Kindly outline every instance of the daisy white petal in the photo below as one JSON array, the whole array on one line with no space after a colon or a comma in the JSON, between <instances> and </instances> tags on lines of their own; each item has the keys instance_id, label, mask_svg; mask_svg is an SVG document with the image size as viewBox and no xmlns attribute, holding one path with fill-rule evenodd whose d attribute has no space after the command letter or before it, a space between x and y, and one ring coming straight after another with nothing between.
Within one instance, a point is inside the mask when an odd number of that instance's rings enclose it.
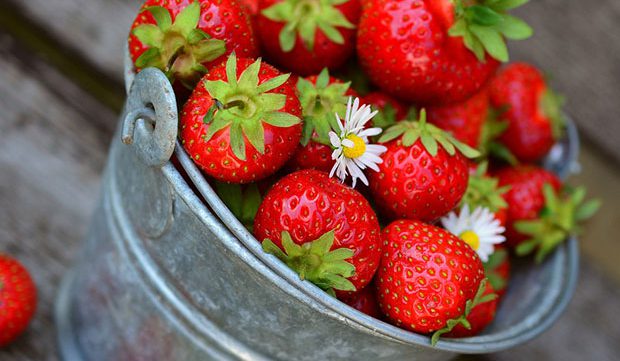
<instances>
[{"instance_id":1,"label":"daisy white petal","mask_svg":"<svg viewBox=\"0 0 620 361\"><path fill-rule=\"evenodd\" d=\"M489 256L494 252L494 245L505 242L506 238L502 235L505 229L495 217L493 213L486 208L482 207L478 207L471 212L469 207L466 203L461 209L459 213L452 212L441 219L444 228L462 239L472 247L477 253L483 262L487 261Z\"/></svg>"}]
</instances>

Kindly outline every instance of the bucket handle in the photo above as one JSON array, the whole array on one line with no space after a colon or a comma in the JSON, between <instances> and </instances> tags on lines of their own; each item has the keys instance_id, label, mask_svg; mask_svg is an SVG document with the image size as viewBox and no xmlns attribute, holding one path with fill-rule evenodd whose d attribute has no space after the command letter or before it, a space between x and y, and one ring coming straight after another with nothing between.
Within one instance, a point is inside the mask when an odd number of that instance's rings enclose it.
<instances>
[{"instance_id":1,"label":"bucket handle","mask_svg":"<svg viewBox=\"0 0 620 361\"><path fill-rule=\"evenodd\" d=\"M160 70L153 68L146 68L138 73L132 83L127 100L121 134L123 143L134 147L137 154L146 165L153 167L162 167L172 156L175 146L178 129L178 119L177 104L172 87L168 79Z\"/></svg>"}]
</instances>

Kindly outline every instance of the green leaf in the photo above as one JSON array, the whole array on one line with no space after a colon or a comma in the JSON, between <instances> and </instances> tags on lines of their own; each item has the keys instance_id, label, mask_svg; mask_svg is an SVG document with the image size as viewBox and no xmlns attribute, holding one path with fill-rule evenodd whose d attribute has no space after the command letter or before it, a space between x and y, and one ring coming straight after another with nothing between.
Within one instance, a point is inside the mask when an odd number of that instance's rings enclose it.
<instances>
[{"instance_id":1,"label":"green leaf","mask_svg":"<svg viewBox=\"0 0 620 361\"><path fill-rule=\"evenodd\" d=\"M601 208L602 202L597 199L593 199L580 206L577 210L575 214L575 220L582 221L590 218Z\"/></svg>"},{"instance_id":2,"label":"green leaf","mask_svg":"<svg viewBox=\"0 0 620 361\"><path fill-rule=\"evenodd\" d=\"M337 44L344 44L344 39L341 33L334 27L329 24L325 23L319 23L319 27L323 33L327 36L327 38Z\"/></svg>"},{"instance_id":3,"label":"green leaf","mask_svg":"<svg viewBox=\"0 0 620 361\"><path fill-rule=\"evenodd\" d=\"M495 25L494 24L494 29L498 31L506 37L506 38L514 40L523 40L529 38L533 35L533 30L527 23L522 20L512 16L504 15L503 21Z\"/></svg>"},{"instance_id":4,"label":"green leaf","mask_svg":"<svg viewBox=\"0 0 620 361\"><path fill-rule=\"evenodd\" d=\"M328 68L323 68L322 70L317 77L316 81L315 86L318 89L326 89L329 84L330 78ZM304 79L308 84L312 87L312 83ZM302 79L301 77L300 80Z\"/></svg>"},{"instance_id":5,"label":"green leaf","mask_svg":"<svg viewBox=\"0 0 620 361\"><path fill-rule=\"evenodd\" d=\"M421 141L425 148L432 157L436 156L438 151L438 147L437 142L431 135L422 133L424 134L421 134Z\"/></svg>"},{"instance_id":6,"label":"green leaf","mask_svg":"<svg viewBox=\"0 0 620 361\"><path fill-rule=\"evenodd\" d=\"M200 3L197 1L195 1L186 6L176 17L172 26L172 29L177 31L184 36L188 37L192 30L197 27L200 19Z\"/></svg>"},{"instance_id":7,"label":"green leaf","mask_svg":"<svg viewBox=\"0 0 620 361\"><path fill-rule=\"evenodd\" d=\"M194 45L192 49L193 54L196 59L197 65L200 66L200 63L212 61L225 54L226 50L224 41L217 39L205 39L200 42ZM202 67L204 71L202 72L206 73L206 68Z\"/></svg>"},{"instance_id":8,"label":"green leaf","mask_svg":"<svg viewBox=\"0 0 620 361\"><path fill-rule=\"evenodd\" d=\"M483 26L490 26L495 25L499 23L503 20L503 16L492 9L488 7L480 5L471 5L466 10L466 18L470 19L471 23L469 24L471 25L475 24Z\"/></svg>"},{"instance_id":9,"label":"green leaf","mask_svg":"<svg viewBox=\"0 0 620 361\"><path fill-rule=\"evenodd\" d=\"M156 48L148 48L142 55L136 59L135 66L138 68L154 67L161 68L161 56L160 51Z\"/></svg>"},{"instance_id":10,"label":"green leaf","mask_svg":"<svg viewBox=\"0 0 620 361\"><path fill-rule=\"evenodd\" d=\"M218 112L217 112L213 118L213 120L209 126L205 135L205 136L204 140L206 141L210 140L213 136L215 134L219 131L225 128L231 124L231 121L228 120L224 117L220 115L222 113Z\"/></svg>"},{"instance_id":11,"label":"green leaf","mask_svg":"<svg viewBox=\"0 0 620 361\"><path fill-rule=\"evenodd\" d=\"M271 254L275 256L279 259L284 261L287 257L287 256L284 252L269 239L265 239L262 243L262 247L265 252Z\"/></svg>"},{"instance_id":12,"label":"green leaf","mask_svg":"<svg viewBox=\"0 0 620 361\"><path fill-rule=\"evenodd\" d=\"M501 12L517 8L529 2L529 0L501 0L503 1L498 1L494 3L491 7L496 11Z\"/></svg>"},{"instance_id":13,"label":"green leaf","mask_svg":"<svg viewBox=\"0 0 620 361\"><path fill-rule=\"evenodd\" d=\"M301 119L289 113L283 112L272 112L265 114L263 120L264 122L277 127L289 127L300 123Z\"/></svg>"},{"instance_id":14,"label":"green leaf","mask_svg":"<svg viewBox=\"0 0 620 361\"><path fill-rule=\"evenodd\" d=\"M436 139L441 145L448 154L452 156L453 155L455 154L455 146L443 136L437 136Z\"/></svg>"},{"instance_id":15,"label":"green leaf","mask_svg":"<svg viewBox=\"0 0 620 361\"><path fill-rule=\"evenodd\" d=\"M246 159L246 154L245 143L243 134L240 123L232 122L230 129L230 145L231 149L236 157L242 161Z\"/></svg>"},{"instance_id":16,"label":"green leaf","mask_svg":"<svg viewBox=\"0 0 620 361\"><path fill-rule=\"evenodd\" d=\"M355 252L353 250L346 248L340 248L332 251L325 255L324 260L328 262L339 261L345 260L350 258L353 257Z\"/></svg>"},{"instance_id":17,"label":"green leaf","mask_svg":"<svg viewBox=\"0 0 620 361\"><path fill-rule=\"evenodd\" d=\"M219 181L215 181L215 186L216 192L220 198L237 218L241 219L242 213L242 192L241 185L237 184L231 184Z\"/></svg>"},{"instance_id":18,"label":"green leaf","mask_svg":"<svg viewBox=\"0 0 620 361\"><path fill-rule=\"evenodd\" d=\"M194 45L205 39L210 39L210 37L207 33L197 27L190 32L187 38L188 43L192 45Z\"/></svg>"},{"instance_id":19,"label":"green leaf","mask_svg":"<svg viewBox=\"0 0 620 361\"><path fill-rule=\"evenodd\" d=\"M413 131L405 131L403 135L402 140L402 144L407 147L412 145L418 140L419 136L419 132ZM388 139L394 135L391 134L387 135L389 134L386 133ZM396 137L398 136L397 134Z\"/></svg>"},{"instance_id":20,"label":"green leaf","mask_svg":"<svg viewBox=\"0 0 620 361\"><path fill-rule=\"evenodd\" d=\"M242 72L238 79L238 88L245 90L253 90L257 88L259 79L258 74L260 70L261 64L261 60L260 58L255 61Z\"/></svg>"},{"instance_id":21,"label":"green leaf","mask_svg":"<svg viewBox=\"0 0 620 361\"><path fill-rule=\"evenodd\" d=\"M228 57L226 65L227 82L232 86L238 85L237 84L237 59L235 54L234 52Z\"/></svg>"},{"instance_id":22,"label":"green leaf","mask_svg":"<svg viewBox=\"0 0 620 361\"><path fill-rule=\"evenodd\" d=\"M315 36L317 25L314 21L302 21L299 26L299 34L303 41L305 46L308 50L313 51L314 47L315 40Z\"/></svg>"},{"instance_id":23,"label":"green leaf","mask_svg":"<svg viewBox=\"0 0 620 361\"><path fill-rule=\"evenodd\" d=\"M260 154L264 154L265 150L264 128L261 121L241 121L241 128L246 137L250 143Z\"/></svg>"},{"instance_id":24,"label":"green leaf","mask_svg":"<svg viewBox=\"0 0 620 361\"><path fill-rule=\"evenodd\" d=\"M132 34L134 35L145 45L158 48L161 47L164 34L157 26L150 24L143 24L138 26L132 30Z\"/></svg>"},{"instance_id":25,"label":"green leaf","mask_svg":"<svg viewBox=\"0 0 620 361\"><path fill-rule=\"evenodd\" d=\"M249 185L244 193L244 197L241 212L241 220L245 223L252 224L260 205L262 201L262 197L259 190L257 184L253 183Z\"/></svg>"},{"instance_id":26,"label":"green leaf","mask_svg":"<svg viewBox=\"0 0 620 361\"><path fill-rule=\"evenodd\" d=\"M228 83L221 80L211 81L212 80L207 80L204 82L205 88L211 97L218 100L227 98L230 93L231 89Z\"/></svg>"},{"instance_id":27,"label":"green leaf","mask_svg":"<svg viewBox=\"0 0 620 361\"><path fill-rule=\"evenodd\" d=\"M290 30L284 29L280 32L279 37L279 42L281 47L284 52L289 52L294 48L296 41L296 33Z\"/></svg>"},{"instance_id":28,"label":"green leaf","mask_svg":"<svg viewBox=\"0 0 620 361\"><path fill-rule=\"evenodd\" d=\"M332 230L327 232L321 236L316 240L312 242L311 247L311 252L320 255L327 254L332 246L334 242L334 231Z\"/></svg>"},{"instance_id":29,"label":"green leaf","mask_svg":"<svg viewBox=\"0 0 620 361\"><path fill-rule=\"evenodd\" d=\"M532 239L533 240L528 240L521 243L517 246L515 251L517 255L522 256L530 254L538 245L538 243L536 240Z\"/></svg>"},{"instance_id":30,"label":"green leaf","mask_svg":"<svg viewBox=\"0 0 620 361\"><path fill-rule=\"evenodd\" d=\"M457 140L450 136L449 138L451 143L466 157L470 159L472 159L480 156L481 155L479 151Z\"/></svg>"},{"instance_id":31,"label":"green leaf","mask_svg":"<svg viewBox=\"0 0 620 361\"><path fill-rule=\"evenodd\" d=\"M491 28L486 27L473 24L469 28L470 30L477 38L482 44L484 48L489 54L491 56L497 60L503 62L507 62L509 57L508 56L508 50L504 41L501 35L495 30Z\"/></svg>"},{"instance_id":32,"label":"green leaf","mask_svg":"<svg viewBox=\"0 0 620 361\"><path fill-rule=\"evenodd\" d=\"M265 81L258 86L257 91L261 93L276 89L277 88L284 84L289 78L290 77L290 73L286 74L283 74Z\"/></svg>"},{"instance_id":33,"label":"green leaf","mask_svg":"<svg viewBox=\"0 0 620 361\"><path fill-rule=\"evenodd\" d=\"M172 24L172 19L170 13L166 8L159 6L152 6L144 9L151 13L156 22L158 27L164 32L170 28Z\"/></svg>"}]
</instances>

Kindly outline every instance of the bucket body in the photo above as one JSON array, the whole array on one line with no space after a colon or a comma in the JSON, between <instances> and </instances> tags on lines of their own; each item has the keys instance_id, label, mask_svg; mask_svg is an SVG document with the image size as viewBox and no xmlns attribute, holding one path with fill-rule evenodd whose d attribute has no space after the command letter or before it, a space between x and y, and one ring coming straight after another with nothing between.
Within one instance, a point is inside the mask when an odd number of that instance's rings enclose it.
<instances>
[{"instance_id":1,"label":"bucket body","mask_svg":"<svg viewBox=\"0 0 620 361\"><path fill-rule=\"evenodd\" d=\"M219 199L176 141L177 110L170 84L159 71L148 69L138 74L133 82L121 123L111 147L103 182L101 198L82 252L76 264L66 276L58 298L56 314L61 354L66 361L99 360L406 360L426 361L450 359L455 353L486 353L508 349L533 338L551 325L563 311L573 292L577 277L578 253L576 239L570 239L540 266L526 260L515 263L513 280L495 321L482 335L465 339L444 339L431 348L429 337L408 332L365 315L332 298L313 285L303 281L273 256L263 253L259 244L232 215ZM576 132L569 126L570 139L557 146L555 159L548 159L547 165L560 173L567 173L576 158ZM178 160L176 168L169 160L173 151Z\"/></svg>"}]
</instances>

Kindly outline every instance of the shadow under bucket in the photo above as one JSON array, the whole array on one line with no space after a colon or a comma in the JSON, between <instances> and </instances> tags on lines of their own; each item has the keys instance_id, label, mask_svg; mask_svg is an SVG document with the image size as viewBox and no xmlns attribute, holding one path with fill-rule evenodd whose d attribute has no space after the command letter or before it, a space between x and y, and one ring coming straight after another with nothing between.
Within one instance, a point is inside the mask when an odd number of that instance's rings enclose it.
<instances>
[{"instance_id":1,"label":"shadow under bucket","mask_svg":"<svg viewBox=\"0 0 620 361\"><path fill-rule=\"evenodd\" d=\"M178 121L177 107L170 83L159 70L146 69L134 77L129 71L128 81L131 85L124 114L112 145L102 187L102 195L83 250L71 271L66 275L58 298L56 314L61 354L65 360L297 360L446 360L458 353L480 354L506 350L532 339L544 331L561 315L574 292L578 270L577 239L568 239L543 264L535 265L530 259L515 262L512 282L493 322L480 336L461 339L443 339L433 348L428 337L403 330L358 312L305 281L274 257L263 252L260 244L227 209L176 140ZM569 122L565 138L556 145L544 165L563 177L576 167L579 140L575 126ZM188 184L169 160L173 151L192 184Z\"/></svg>"}]
</instances>

